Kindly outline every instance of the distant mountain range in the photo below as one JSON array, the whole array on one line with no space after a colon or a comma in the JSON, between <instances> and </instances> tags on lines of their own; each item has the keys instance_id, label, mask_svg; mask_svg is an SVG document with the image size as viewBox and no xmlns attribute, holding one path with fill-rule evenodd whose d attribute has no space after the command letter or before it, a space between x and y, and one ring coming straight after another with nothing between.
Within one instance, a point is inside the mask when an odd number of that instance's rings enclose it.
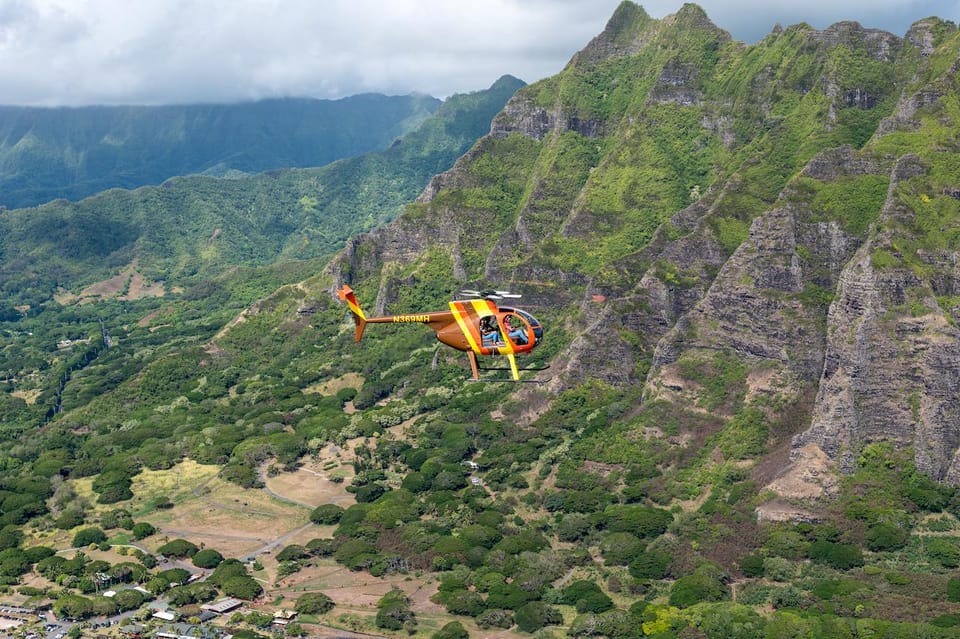
<instances>
[{"instance_id":1,"label":"distant mountain range","mask_svg":"<svg viewBox=\"0 0 960 639\"><path fill-rule=\"evenodd\" d=\"M523 82L506 75L485 90L450 96L406 135L390 140L387 148L313 168L274 170L230 180L198 175L166 179L162 185L131 190L112 189L75 203L61 198L38 207L11 210L0 216L0 302L35 307L51 299L56 289L73 290L110 278L133 261L147 278L184 286L238 265L253 266L294 259L307 259L332 255L351 236L388 221L423 190L432 176L447 169L489 129L491 120ZM373 140L371 131L355 121L335 134L338 140ZM273 137L275 149L305 144L290 133L294 126L287 124L287 134ZM266 131L273 127L269 118L245 128ZM214 156L214 151L198 143L196 156ZM328 122L310 124L316 130L333 126ZM391 118L383 114L370 120L384 122ZM64 140L80 134L64 132ZM155 147L143 144L142 153ZM374 98L361 95L361 103ZM261 143L268 146L265 132ZM257 163L269 164L262 156ZM384 125L380 134L386 140Z\"/></svg>"},{"instance_id":2,"label":"distant mountain range","mask_svg":"<svg viewBox=\"0 0 960 639\"><path fill-rule=\"evenodd\" d=\"M322 166L336 160L383 148L415 128L440 107L441 100L425 95L392 96L364 94L338 100L298 99L274 99L248 103L170 106L96 106L77 108L0 107L0 207L15 208L38 205L57 198L77 200L110 188L131 188L160 183L174 176L201 174L229 177L280 168Z\"/></svg>"}]
</instances>

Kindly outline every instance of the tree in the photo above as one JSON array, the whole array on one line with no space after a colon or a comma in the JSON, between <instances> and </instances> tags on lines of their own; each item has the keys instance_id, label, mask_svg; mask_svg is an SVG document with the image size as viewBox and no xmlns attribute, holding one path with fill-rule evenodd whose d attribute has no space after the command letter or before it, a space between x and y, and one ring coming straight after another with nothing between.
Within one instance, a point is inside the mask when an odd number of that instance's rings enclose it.
<instances>
[{"instance_id":1,"label":"tree","mask_svg":"<svg viewBox=\"0 0 960 639\"><path fill-rule=\"evenodd\" d=\"M121 611L133 610L137 608L143 603L146 598L142 593L134 589L125 589L116 593L113 599Z\"/></svg>"},{"instance_id":2,"label":"tree","mask_svg":"<svg viewBox=\"0 0 960 639\"><path fill-rule=\"evenodd\" d=\"M415 621L415 616L410 607L410 600L402 590L394 588L383 596L377 603L378 612L375 619L376 627L391 630L401 630L410 622Z\"/></svg>"},{"instance_id":3,"label":"tree","mask_svg":"<svg viewBox=\"0 0 960 639\"><path fill-rule=\"evenodd\" d=\"M77 548L87 546L91 544L99 544L108 540L106 535L99 527L89 527L80 530L75 534L72 545Z\"/></svg>"},{"instance_id":4,"label":"tree","mask_svg":"<svg viewBox=\"0 0 960 639\"><path fill-rule=\"evenodd\" d=\"M294 608L298 613L305 614L315 614L313 615L323 614L330 611L335 605L334 601L322 592L310 592L302 595L298 598Z\"/></svg>"},{"instance_id":5,"label":"tree","mask_svg":"<svg viewBox=\"0 0 960 639\"><path fill-rule=\"evenodd\" d=\"M132 528L132 534L136 540L141 540L156 533L156 528L151 524L147 522L136 522Z\"/></svg>"},{"instance_id":6,"label":"tree","mask_svg":"<svg viewBox=\"0 0 960 639\"><path fill-rule=\"evenodd\" d=\"M563 623L563 618L561 613L555 608L539 601L534 601L528 603L521 607L515 612L514 617L516 623L519 629L525 632L532 633L547 625L555 625Z\"/></svg>"},{"instance_id":7,"label":"tree","mask_svg":"<svg viewBox=\"0 0 960 639\"><path fill-rule=\"evenodd\" d=\"M84 619L94 614L93 606L92 602L89 598L78 595L67 594L60 597L54 602L53 607L55 613L60 617L72 620L79 620Z\"/></svg>"},{"instance_id":8,"label":"tree","mask_svg":"<svg viewBox=\"0 0 960 639\"><path fill-rule=\"evenodd\" d=\"M315 508L310 515L310 520L320 525L333 525L339 523L345 511L343 508L334 504L324 504Z\"/></svg>"},{"instance_id":9,"label":"tree","mask_svg":"<svg viewBox=\"0 0 960 639\"><path fill-rule=\"evenodd\" d=\"M226 578L222 585L222 589L225 595L248 601L255 599L263 592L262 586L255 580L248 576L238 576Z\"/></svg>"},{"instance_id":10,"label":"tree","mask_svg":"<svg viewBox=\"0 0 960 639\"><path fill-rule=\"evenodd\" d=\"M462 624L456 621L448 623L432 635L432 639L469 639L469 634Z\"/></svg>"},{"instance_id":11,"label":"tree","mask_svg":"<svg viewBox=\"0 0 960 639\"><path fill-rule=\"evenodd\" d=\"M191 557L198 552L199 548L191 542L184 539L174 539L167 543L160 546L157 550L159 554L167 556L180 558Z\"/></svg>"},{"instance_id":12,"label":"tree","mask_svg":"<svg viewBox=\"0 0 960 639\"><path fill-rule=\"evenodd\" d=\"M195 566L208 569L215 568L224 560L223 555L214 549L202 549L192 556L192 562Z\"/></svg>"}]
</instances>

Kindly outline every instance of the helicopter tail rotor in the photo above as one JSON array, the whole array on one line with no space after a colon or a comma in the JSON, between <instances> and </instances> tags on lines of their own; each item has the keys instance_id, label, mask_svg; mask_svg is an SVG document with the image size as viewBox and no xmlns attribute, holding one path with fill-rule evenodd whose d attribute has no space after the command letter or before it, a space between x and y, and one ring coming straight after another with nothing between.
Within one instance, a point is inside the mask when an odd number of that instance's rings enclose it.
<instances>
[{"instance_id":1,"label":"helicopter tail rotor","mask_svg":"<svg viewBox=\"0 0 960 639\"><path fill-rule=\"evenodd\" d=\"M356 328L355 333L355 342L359 343L361 341L367 321L366 317L356 298L354 293L348 285L344 284L337 292L340 300L346 301L354 320Z\"/></svg>"}]
</instances>

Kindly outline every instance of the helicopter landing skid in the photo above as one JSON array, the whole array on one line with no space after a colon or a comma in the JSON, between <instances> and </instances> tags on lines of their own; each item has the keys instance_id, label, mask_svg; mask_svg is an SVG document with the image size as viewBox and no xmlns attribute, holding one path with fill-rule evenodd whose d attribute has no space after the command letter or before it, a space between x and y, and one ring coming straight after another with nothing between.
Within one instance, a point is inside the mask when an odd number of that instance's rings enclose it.
<instances>
[{"instance_id":1,"label":"helicopter landing skid","mask_svg":"<svg viewBox=\"0 0 960 639\"><path fill-rule=\"evenodd\" d=\"M465 381L472 383L494 383L515 384L519 383L528 384L544 384L549 382L552 378L544 380L524 380L502 379L491 379L468 379Z\"/></svg>"}]
</instances>

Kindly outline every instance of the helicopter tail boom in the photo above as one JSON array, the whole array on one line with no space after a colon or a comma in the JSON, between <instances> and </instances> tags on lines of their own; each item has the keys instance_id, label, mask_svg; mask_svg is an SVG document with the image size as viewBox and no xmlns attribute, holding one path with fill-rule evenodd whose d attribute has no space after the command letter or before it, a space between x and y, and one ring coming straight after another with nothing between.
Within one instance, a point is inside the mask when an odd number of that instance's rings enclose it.
<instances>
[{"instance_id":1,"label":"helicopter tail boom","mask_svg":"<svg viewBox=\"0 0 960 639\"><path fill-rule=\"evenodd\" d=\"M359 343L361 341L367 321L366 317L356 298L355 294L349 286L345 284L337 291L339 299L346 302L353 316L356 328L355 335L355 342Z\"/></svg>"}]
</instances>

